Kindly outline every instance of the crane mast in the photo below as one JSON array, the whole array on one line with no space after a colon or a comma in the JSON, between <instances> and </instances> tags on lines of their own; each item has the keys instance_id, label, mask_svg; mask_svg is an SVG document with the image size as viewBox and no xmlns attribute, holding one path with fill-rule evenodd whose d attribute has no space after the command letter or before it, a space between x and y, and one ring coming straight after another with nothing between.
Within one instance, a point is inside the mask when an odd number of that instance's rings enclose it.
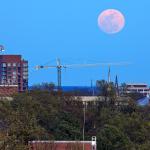
<instances>
[{"instance_id":1,"label":"crane mast","mask_svg":"<svg viewBox=\"0 0 150 150\"><path fill-rule=\"evenodd\" d=\"M57 76L58 82L58 87L60 90L61 86L61 76L62 68L61 64L60 59L57 59L57 74L58 78Z\"/></svg>"}]
</instances>

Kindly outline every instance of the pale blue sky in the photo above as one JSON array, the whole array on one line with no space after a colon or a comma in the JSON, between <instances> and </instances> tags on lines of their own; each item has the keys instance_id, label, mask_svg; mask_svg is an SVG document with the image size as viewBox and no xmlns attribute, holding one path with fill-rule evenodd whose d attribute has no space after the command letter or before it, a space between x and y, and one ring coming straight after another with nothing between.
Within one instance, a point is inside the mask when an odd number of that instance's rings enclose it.
<instances>
[{"instance_id":1,"label":"pale blue sky","mask_svg":"<svg viewBox=\"0 0 150 150\"><path fill-rule=\"evenodd\" d=\"M29 61L29 76L30 80L29 81L30 85L34 83L47 82L51 81L57 83L56 69L35 71L33 67L38 64L46 64L46 62L50 62L49 64L54 64L53 60L58 57L62 59L62 63L79 63L110 62L128 61L133 63L132 65L120 67L112 67L111 71L112 73L112 79L114 79L115 74L118 74L120 82L145 82L150 84L150 69L149 65L150 45L150 15L150 0L11 0L1 1L0 16L0 44L4 45L6 49L5 54L22 54L24 58ZM91 79L95 80L104 78L107 79L107 67L98 67L96 68L69 69L63 72L63 85L90 85L90 81ZM97 24L97 18L100 12L108 8L118 9L125 15L126 21L126 26L120 33L112 35L108 35L100 31Z\"/></svg>"}]
</instances>

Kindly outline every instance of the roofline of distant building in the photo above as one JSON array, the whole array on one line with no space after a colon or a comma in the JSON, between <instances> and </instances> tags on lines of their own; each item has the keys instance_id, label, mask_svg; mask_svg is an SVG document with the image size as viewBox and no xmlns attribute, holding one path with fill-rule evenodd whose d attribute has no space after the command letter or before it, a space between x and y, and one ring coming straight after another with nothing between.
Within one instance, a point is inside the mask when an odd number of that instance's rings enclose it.
<instances>
[{"instance_id":1,"label":"roofline of distant building","mask_svg":"<svg viewBox=\"0 0 150 150\"><path fill-rule=\"evenodd\" d=\"M143 83L126 83L126 85L147 85L149 84Z\"/></svg>"},{"instance_id":2,"label":"roofline of distant building","mask_svg":"<svg viewBox=\"0 0 150 150\"><path fill-rule=\"evenodd\" d=\"M23 56L19 54L2 54L4 55L0 55L1 56Z\"/></svg>"},{"instance_id":3,"label":"roofline of distant building","mask_svg":"<svg viewBox=\"0 0 150 150\"><path fill-rule=\"evenodd\" d=\"M0 87L18 87L18 85L0 85Z\"/></svg>"}]
</instances>

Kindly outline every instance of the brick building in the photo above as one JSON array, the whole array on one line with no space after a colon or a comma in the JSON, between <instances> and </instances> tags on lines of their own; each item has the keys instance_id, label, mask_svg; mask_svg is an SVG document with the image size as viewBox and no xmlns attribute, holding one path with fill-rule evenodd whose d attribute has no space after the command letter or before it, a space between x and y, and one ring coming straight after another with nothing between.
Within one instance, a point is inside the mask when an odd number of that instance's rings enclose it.
<instances>
[{"instance_id":1,"label":"brick building","mask_svg":"<svg viewBox=\"0 0 150 150\"><path fill-rule=\"evenodd\" d=\"M29 144L29 150L75 150L73 149L80 150L96 150L96 137L92 137L92 141L30 141Z\"/></svg>"},{"instance_id":2,"label":"brick building","mask_svg":"<svg viewBox=\"0 0 150 150\"><path fill-rule=\"evenodd\" d=\"M12 91L12 94L16 92L20 92L26 91L28 88L28 61L22 59L21 55L0 55L0 88L0 92L5 92L5 94L7 90L11 93ZM16 87L17 87L17 91L16 91Z\"/></svg>"},{"instance_id":3,"label":"brick building","mask_svg":"<svg viewBox=\"0 0 150 150\"><path fill-rule=\"evenodd\" d=\"M12 95L13 94L17 93L18 91L18 86L16 85L0 85L0 97L8 97Z\"/></svg>"}]
</instances>

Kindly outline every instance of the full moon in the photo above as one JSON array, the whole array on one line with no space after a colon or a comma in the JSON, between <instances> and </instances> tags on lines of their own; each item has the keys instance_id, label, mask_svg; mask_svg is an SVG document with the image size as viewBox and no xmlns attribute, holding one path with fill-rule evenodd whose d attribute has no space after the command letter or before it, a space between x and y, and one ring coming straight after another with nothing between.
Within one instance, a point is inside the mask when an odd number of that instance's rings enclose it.
<instances>
[{"instance_id":1,"label":"full moon","mask_svg":"<svg viewBox=\"0 0 150 150\"><path fill-rule=\"evenodd\" d=\"M106 10L105 10L99 15L98 20L98 25L103 32L110 34L118 33L119 32L124 28L125 24L125 19L123 15L120 11L113 9L108 9Z\"/></svg>"}]
</instances>

